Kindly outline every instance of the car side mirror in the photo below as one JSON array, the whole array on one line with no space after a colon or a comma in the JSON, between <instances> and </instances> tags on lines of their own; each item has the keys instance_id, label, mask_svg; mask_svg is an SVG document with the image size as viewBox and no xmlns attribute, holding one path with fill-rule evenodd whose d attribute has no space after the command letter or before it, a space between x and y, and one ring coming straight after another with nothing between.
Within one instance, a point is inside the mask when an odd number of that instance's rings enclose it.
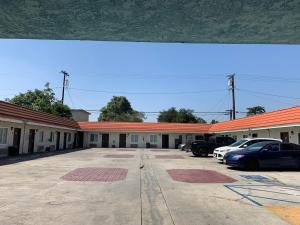
<instances>
[{"instance_id":1,"label":"car side mirror","mask_svg":"<svg viewBox=\"0 0 300 225\"><path fill-rule=\"evenodd\" d=\"M270 150L266 148L265 148L261 150L264 152L266 152Z\"/></svg>"},{"instance_id":2,"label":"car side mirror","mask_svg":"<svg viewBox=\"0 0 300 225\"><path fill-rule=\"evenodd\" d=\"M248 147L248 145L246 144L241 147L244 148Z\"/></svg>"}]
</instances>

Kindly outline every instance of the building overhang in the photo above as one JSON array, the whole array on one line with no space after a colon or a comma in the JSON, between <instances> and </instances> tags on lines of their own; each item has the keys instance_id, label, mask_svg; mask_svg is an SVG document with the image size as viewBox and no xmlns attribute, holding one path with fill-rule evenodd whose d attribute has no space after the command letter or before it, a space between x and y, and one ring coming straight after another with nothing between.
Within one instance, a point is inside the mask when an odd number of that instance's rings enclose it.
<instances>
[{"instance_id":1,"label":"building overhang","mask_svg":"<svg viewBox=\"0 0 300 225\"><path fill-rule=\"evenodd\" d=\"M214 1L210 0L178 0L158 1L154 0L140 1L131 0L123 1L48 1L33 0L29 1L2 1L0 8L1 23L0 38L27 39L78 40L117 41L191 43L237 43L300 44L299 14L300 1L296 0L257 1L225 0Z\"/></svg>"},{"instance_id":2,"label":"building overhang","mask_svg":"<svg viewBox=\"0 0 300 225\"><path fill-rule=\"evenodd\" d=\"M0 117L0 122L4 122L15 123L22 125L26 125L37 126L50 128L55 129L69 130L76 131L79 129L77 129L67 127L59 126L43 123L39 123L26 120L22 120L14 119L10 118Z\"/></svg>"},{"instance_id":3,"label":"building overhang","mask_svg":"<svg viewBox=\"0 0 300 225\"><path fill-rule=\"evenodd\" d=\"M149 131L141 130L112 130L98 129L94 130L82 129L81 131L85 132L94 133L141 133L158 134L205 134L210 132L204 131L199 132L191 131L175 131L169 130L171 131L164 130L158 131L160 130L147 130Z\"/></svg>"}]
</instances>

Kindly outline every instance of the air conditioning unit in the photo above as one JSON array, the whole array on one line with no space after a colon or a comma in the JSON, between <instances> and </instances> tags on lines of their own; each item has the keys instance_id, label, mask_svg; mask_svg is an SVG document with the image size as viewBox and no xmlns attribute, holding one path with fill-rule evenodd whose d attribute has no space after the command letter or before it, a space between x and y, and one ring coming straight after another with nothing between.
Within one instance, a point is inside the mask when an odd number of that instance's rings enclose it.
<instances>
[{"instance_id":1,"label":"air conditioning unit","mask_svg":"<svg viewBox=\"0 0 300 225\"><path fill-rule=\"evenodd\" d=\"M37 146L37 151L40 152L44 151L44 146Z\"/></svg>"},{"instance_id":2,"label":"air conditioning unit","mask_svg":"<svg viewBox=\"0 0 300 225\"><path fill-rule=\"evenodd\" d=\"M96 148L97 146L97 144L89 144L89 147L92 148Z\"/></svg>"}]
</instances>

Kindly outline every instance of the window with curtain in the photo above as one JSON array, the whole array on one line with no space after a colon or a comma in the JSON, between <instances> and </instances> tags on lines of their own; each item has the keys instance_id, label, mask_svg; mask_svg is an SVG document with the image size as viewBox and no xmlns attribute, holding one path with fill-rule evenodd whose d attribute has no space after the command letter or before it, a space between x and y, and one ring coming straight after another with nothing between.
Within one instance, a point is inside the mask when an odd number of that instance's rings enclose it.
<instances>
[{"instance_id":1,"label":"window with curtain","mask_svg":"<svg viewBox=\"0 0 300 225\"><path fill-rule=\"evenodd\" d=\"M90 134L90 142L98 142L98 134Z\"/></svg>"},{"instance_id":2,"label":"window with curtain","mask_svg":"<svg viewBox=\"0 0 300 225\"><path fill-rule=\"evenodd\" d=\"M0 128L0 144L7 144L7 138L8 128Z\"/></svg>"},{"instance_id":3,"label":"window with curtain","mask_svg":"<svg viewBox=\"0 0 300 225\"><path fill-rule=\"evenodd\" d=\"M38 139L41 144L44 140L44 131L40 131L39 134L39 138Z\"/></svg>"},{"instance_id":4,"label":"window with curtain","mask_svg":"<svg viewBox=\"0 0 300 225\"><path fill-rule=\"evenodd\" d=\"M131 135L131 143L138 143L138 135Z\"/></svg>"},{"instance_id":5,"label":"window with curtain","mask_svg":"<svg viewBox=\"0 0 300 225\"><path fill-rule=\"evenodd\" d=\"M157 135L150 135L150 142L153 143L157 143Z\"/></svg>"}]
</instances>

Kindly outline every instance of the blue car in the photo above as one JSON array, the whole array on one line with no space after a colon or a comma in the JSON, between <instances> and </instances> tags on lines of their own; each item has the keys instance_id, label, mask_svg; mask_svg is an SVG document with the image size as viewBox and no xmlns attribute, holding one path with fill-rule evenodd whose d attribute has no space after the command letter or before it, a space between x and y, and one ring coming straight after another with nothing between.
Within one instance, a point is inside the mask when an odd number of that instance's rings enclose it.
<instances>
[{"instance_id":1,"label":"blue car","mask_svg":"<svg viewBox=\"0 0 300 225\"><path fill-rule=\"evenodd\" d=\"M243 150L228 152L224 157L224 163L230 166L250 170L257 170L261 168L296 168L300 169L300 146L295 144L289 143L284 143L277 141L272 141L268 142L260 142L252 145Z\"/></svg>"}]
</instances>

